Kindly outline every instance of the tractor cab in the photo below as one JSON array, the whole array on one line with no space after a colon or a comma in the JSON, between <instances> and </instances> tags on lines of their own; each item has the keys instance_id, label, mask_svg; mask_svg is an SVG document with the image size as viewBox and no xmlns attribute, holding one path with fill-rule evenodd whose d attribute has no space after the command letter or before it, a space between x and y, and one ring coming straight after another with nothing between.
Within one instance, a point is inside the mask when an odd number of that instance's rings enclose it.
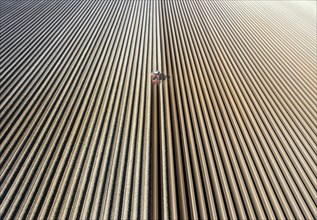
<instances>
[{"instance_id":1,"label":"tractor cab","mask_svg":"<svg viewBox=\"0 0 317 220\"><path fill-rule=\"evenodd\" d=\"M153 85L160 84L160 83L163 79L163 74L158 70L154 70L156 71L153 71L151 75L152 79L152 83Z\"/></svg>"}]
</instances>

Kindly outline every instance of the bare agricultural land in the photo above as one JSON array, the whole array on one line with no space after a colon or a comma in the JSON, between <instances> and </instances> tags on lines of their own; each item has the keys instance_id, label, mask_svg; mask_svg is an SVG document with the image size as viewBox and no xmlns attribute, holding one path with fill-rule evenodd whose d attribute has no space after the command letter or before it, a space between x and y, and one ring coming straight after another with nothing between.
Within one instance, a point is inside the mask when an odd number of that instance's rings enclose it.
<instances>
[{"instance_id":1,"label":"bare agricultural land","mask_svg":"<svg viewBox=\"0 0 317 220\"><path fill-rule=\"evenodd\" d=\"M255 1L251 0L177 1L25 1L1 0L0 5L0 186L0 219L317 219L317 72L316 1Z\"/></svg>"}]
</instances>

